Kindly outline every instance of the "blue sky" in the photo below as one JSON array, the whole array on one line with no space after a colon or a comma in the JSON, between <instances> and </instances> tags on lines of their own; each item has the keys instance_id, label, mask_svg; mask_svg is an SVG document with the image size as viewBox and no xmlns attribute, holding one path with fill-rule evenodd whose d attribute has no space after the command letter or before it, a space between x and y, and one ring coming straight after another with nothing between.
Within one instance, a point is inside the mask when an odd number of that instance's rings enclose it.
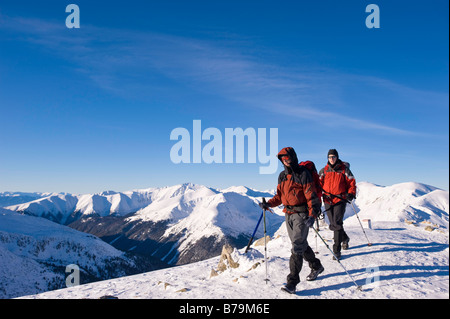
<instances>
[{"instance_id":1,"label":"blue sky","mask_svg":"<svg viewBox=\"0 0 450 319\"><path fill-rule=\"evenodd\" d=\"M43 1L3 0L0 5L0 191L42 191L84 193L166 186L187 182L222 188L234 185L244 185L262 190L275 188L278 174L259 175L260 163L206 164L174 164L170 158L170 151L175 142L169 139L172 129L182 127L192 132L193 120L201 120L203 129L212 127L224 132L226 128L278 128L278 150L288 145L295 148L301 160L313 160L319 169L325 165L328 148L337 148L343 161L348 161L357 180L384 185L413 181L448 189L449 185L448 1L355 1L109 1ZM379 5L381 29L367 29L365 7L371 3ZM65 6L71 3L79 5L81 28L67 29Z\"/></svg>"}]
</instances>

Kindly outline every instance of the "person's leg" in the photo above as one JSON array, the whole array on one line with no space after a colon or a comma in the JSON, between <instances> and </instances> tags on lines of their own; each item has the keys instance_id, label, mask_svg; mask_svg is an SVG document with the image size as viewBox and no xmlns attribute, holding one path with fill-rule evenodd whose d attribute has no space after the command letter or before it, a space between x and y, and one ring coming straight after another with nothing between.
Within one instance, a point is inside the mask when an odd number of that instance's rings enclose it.
<instances>
[{"instance_id":1,"label":"person's leg","mask_svg":"<svg viewBox=\"0 0 450 319\"><path fill-rule=\"evenodd\" d=\"M342 234L342 230L340 229L338 230L334 230L334 236L333 238L334 242L333 247L333 251L339 258L341 250Z\"/></svg>"},{"instance_id":2,"label":"person's leg","mask_svg":"<svg viewBox=\"0 0 450 319\"><path fill-rule=\"evenodd\" d=\"M324 269L320 261L315 255L313 251L309 245L303 255L304 259L308 262L311 269L310 273L306 278L307 281L311 281L315 280L318 276L318 275L324 271Z\"/></svg>"},{"instance_id":3,"label":"person's leg","mask_svg":"<svg viewBox=\"0 0 450 319\"><path fill-rule=\"evenodd\" d=\"M335 223L339 231L338 240L339 238L339 253L341 249L342 246L342 249L348 249L348 246L349 238L344 229L343 221L346 209L346 203L344 202L339 202L335 207L334 213L335 219Z\"/></svg>"},{"instance_id":4,"label":"person's leg","mask_svg":"<svg viewBox=\"0 0 450 319\"><path fill-rule=\"evenodd\" d=\"M316 270L321 268L322 266L320 261L316 256L309 244L306 250L303 255L304 260L308 262L310 268Z\"/></svg>"},{"instance_id":5,"label":"person's leg","mask_svg":"<svg viewBox=\"0 0 450 319\"><path fill-rule=\"evenodd\" d=\"M325 204L326 212L327 210L327 215L329 222L329 229L333 231L333 240L334 242L333 247L333 251L339 258L341 247L341 240L340 235L341 237L340 231L341 227L338 223L339 218L338 215L339 208L337 207L341 204L335 204L331 205L329 204Z\"/></svg>"},{"instance_id":6,"label":"person's leg","mask_svg":"<svg viewBox=\"0 0 450 319\"><path fill-rule=\"evenodd\" d=\"M300 281L299 274L302 268L303 262L303 256L306 251L308 247L307 238L309 228L305 224L305 214L297 214L286 214L286 223L288 234L292 244L291 254L289 263L290 271L289 275L287 277L287 284L295 287Z\"/></svg>"}]
</instances>

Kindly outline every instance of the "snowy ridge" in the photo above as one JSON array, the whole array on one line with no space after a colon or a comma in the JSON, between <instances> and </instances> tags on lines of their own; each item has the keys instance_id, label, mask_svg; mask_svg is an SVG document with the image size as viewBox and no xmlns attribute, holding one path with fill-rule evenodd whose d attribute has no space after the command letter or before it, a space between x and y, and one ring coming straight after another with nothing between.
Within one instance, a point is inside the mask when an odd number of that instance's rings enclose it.
<instances>
[{"instance_id":1,"label":"snowy ridge","mask_svg":"<svg viewBox=\"0 0 450 319\"><path fill-rule=\"evenodd\" d=\"M71 194L37 193L29 193L26 197L22 196L20 202L27 198L37 198L31 201L4 207L10 210L24 213L35 216L47 218L62 224L67 224L82 217L91 215L106 216L110 215L123 216L132 213L138 212L139 218L145 221L178 220L188 215L191 209L189 206L195 205L195 201L221 193L235 193L253 198L260 196L272 196L271 192L259 192L246 187L232 187L222 191L190 183L160 188L150 188L123 192L107 191L96 194L75 195ZM0 193L5 203L12 201L4 199L12 197L11 193Z\"/></svg>"},{"instance_id":2,"label":"snowy ridge","mask_svg":"<svg viewBox=\"0 0 450 319\"><path fill-rule=\"evenodd\" d=\"M9 206L16 205L24 203L29 202L45 197L51 196L54 193L43 193L35 192L31 193L27 192L0 192L0 207L4 207Z\"/></svg>"},{"instance_id":3,"label":"snowy ridge","mask_svg":"<svg viewBox=\"0 0 450 319\"><path fill-rule=\"evenodd\" d=\"M215 236L219 239L226 235L237 237L242 234L247 234L254 226L261 213L257 203L262 199L247 195L249 189L233 188L220 191L199 185L185 184L185 185L168 188L149 205L133 214L127 221L148 221L157 222L169 219L170 223L164 234L164 237L183 232L185 233L180 248L191 245L203 237ZM283 220L277 216L273 216L269 218L269 224L278 227ZM273 196L269 193L249 192L252 194Z\"/></svg>"},{"instance_id":4,"label":"snowy ridge","mask_svg":"<svg viewBox=\"0 0 450 319\"><path fill-rule=\"evenodd\" d=\"M17 205L13 206L5 207L8 209L13 211L24 212L29 215L41 217L60 223L64 224L75 209L78 201L78 197L68 194L57 194L41 198L30 202Z\"/></svg>"},{"instance_id":5,"label":"snowy ridge","mask_svg":"<svg viewBox=\"0 0 450 319\"><path fill-rule=\"evenodd\" d=\"M45 196L29 202L5 207L10 210L47 218L62 224L66 224L80 218L93 215L102 216L123 216L134 213L127 221L149 221L156 222L169 220L173 231L178 229L194 227L198 231L208 226L216 225L231 232L239 233L247 232L250 225L259 215L257 204L261 197L269 198L273 196L273 191L262 192L243 186L235 186L220 190L209 188L205 186L188 183L179 185L159 188L152 188L122 192L107 191L97 194L74 195L68 194L46 194L30 193L26 196ZM355 204L364 208L364 212L371 215L373 220L394 221L412 220L417 222L428 221L448 229L449 192L428 185L412 182L397 184L390 186L379 186L366 182L361 182L357 184L358 194ZM348 216L353 214L352 210L348 210ZM168 230L167 235L172 231Z\"/></svg>"},{"instance_id":6,"label":"snowy ridge","mask_svg":"<svg viewBox=\"0 0 450 319\"><path fill-rule=\"evenodd\" d=\"M10 298L29 293L35 293L65 287L65 266L72 264L78 264L86 282L103 279L118 277L137 272L140 268L133 259L126 257L124 253L116 249L98 238L55 223L45 219L20 214L0 208L0 298Z\"/></svg>"},{"instance_id":7,"label":"snowy ridge","mask_svg":"<svg viewBox=\"0 0 450 319\"><path fill-rule=\"evenodd\" d=\"M448 232L449 226L449 192L428 185L411 182L392 185L384 187L365 182L360 182L357 186L358 191L355 203L361 209L360 218L369 218L374 221L408 221L416 223L427 222ZM354 214L352 208L348 206L346 215L350 216Z\"/></svg>"},{"instance_id":8,"label":"snowy ridge","mask_svg":"<svg viewBox=\"0 0 450 319\"><path fill-rule=\"evenodd\" d=\"M151 191L133 191L122 193L109 191L98 194L70 195L72 194L53 194L49 196L37 199L33 201L16 205L6 207L7 209L20 212L24 212L30 215L47 218L62 224L66 224L83 216L94 215L104 216L111 215L125 215L135 211L151 203Z\"/></svg>"}]
</instances>

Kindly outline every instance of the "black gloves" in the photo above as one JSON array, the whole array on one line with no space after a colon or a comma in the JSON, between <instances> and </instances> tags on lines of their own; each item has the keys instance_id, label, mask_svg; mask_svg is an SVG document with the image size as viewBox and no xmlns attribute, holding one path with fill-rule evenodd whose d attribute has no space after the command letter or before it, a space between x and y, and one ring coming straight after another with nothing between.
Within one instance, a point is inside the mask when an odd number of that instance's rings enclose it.
<instances>
[{"instance_id":1,"label":"black gloves","mask_svg":"<svg viewBox=\"0 0 450 319\"><path fill-rule=\"evenodd\" d=\"M346 197L349 202L353 201L354 198L355 200L355 195L350 193L348 193Z\"/></svg>"},{"instance_id":2,"label":"black gloves","mask_svg":"<svg viewBox=\"0 0 450 319\"><path fill-rule=\"evenodd\" d=\"M305 222L306 226L311 227L313 226L315 221L315 217L311 216L309 216L306 220Z\"/></svg>"},{"instance_id":3,"label":"black gloves","mask_svg":"<svg viewBox=\"0 0 450 319\"><path fill-rule=\"evenodd\" d=\"M271 207L265 202L261 202L260 204L259 202L259 207L263 209L263 210L267 210Z\"/></svg>"}]
</instances>

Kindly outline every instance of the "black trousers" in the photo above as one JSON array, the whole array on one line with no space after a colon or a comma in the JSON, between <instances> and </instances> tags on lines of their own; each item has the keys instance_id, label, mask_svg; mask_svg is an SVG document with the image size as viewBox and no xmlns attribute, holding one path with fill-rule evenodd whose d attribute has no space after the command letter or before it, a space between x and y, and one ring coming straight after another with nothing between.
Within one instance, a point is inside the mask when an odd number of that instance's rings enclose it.
<instances>
[{"instance_id":1,"label":"black trousers","mask_svg":"<svg viewBox=\"0 0 450 319\"><path fill-rule=\"evenodd\" d=\"M291 254L289 264L290 272L287 278L287 283L297 285L300 281L299 274L302 268L303 263L303 259L308 262L311 269L318 270L321 266L320 260L316 258L314 253L310 246L308 245L307 238L309 231L309 227L304 223L308 217L307 213L295 213L293 214L286 214L286 225L289 237L292 244Z\"/></svg>"},{"instance_id":2,"label":"black trousers","mask_svg":"<svg viewBox=\"0 0 450 319\"><path fill-rule=\"evenodd\" d=\"M343 220L346 208L346 202L342 202L332 205L325 203L325 207L330 224L329 227L330 230L333 230L334 234L334 238L333 253L340 253L341 249L341 245L343 241L348 241L349 238L347 234L345 233L343 225Z\"/></svg>"}]
</instances>

